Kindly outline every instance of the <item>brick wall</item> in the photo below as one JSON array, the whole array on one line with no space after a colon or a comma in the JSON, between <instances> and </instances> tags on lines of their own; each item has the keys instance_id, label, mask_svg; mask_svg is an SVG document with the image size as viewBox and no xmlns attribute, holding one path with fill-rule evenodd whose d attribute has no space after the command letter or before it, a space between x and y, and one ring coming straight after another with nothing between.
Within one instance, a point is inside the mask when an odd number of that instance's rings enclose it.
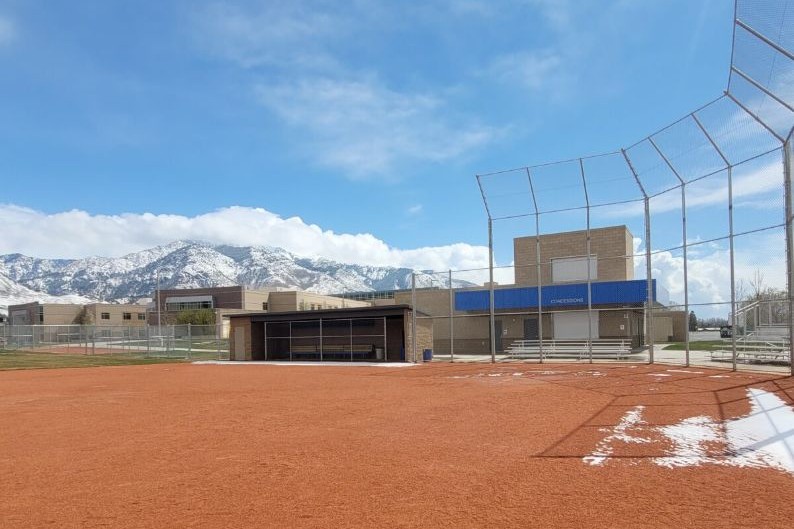
<instances>
[{"instance_id":1,"label":"brick wall","mask_svg":"<svg viewBox=\"0 0 794 529\"><path fill-rule=\"evenodd\" d=\"M612 281L633 279L633 237L625 226L591 229L590 253L598 259L597 276L591 279L595 281ZM587 253L586 230L544 235L540 235L541 259L541 278L544 285L552 284L551 259L574 257L584 257ZM536 236L514 238L515 283L521 285L537 285L537 271Z\"/></svg>"}]
</instances>

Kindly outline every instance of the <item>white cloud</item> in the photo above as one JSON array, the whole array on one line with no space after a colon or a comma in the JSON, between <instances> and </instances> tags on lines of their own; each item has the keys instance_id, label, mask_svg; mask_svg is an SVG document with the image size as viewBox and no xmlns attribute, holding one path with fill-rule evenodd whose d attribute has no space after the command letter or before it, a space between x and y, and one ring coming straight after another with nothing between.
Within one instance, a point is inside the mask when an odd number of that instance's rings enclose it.
<instances>
[{"instance_id":1,"label":"white cloud","mask_svg":"<svg viewBox=\"0 0 794 529\"><path fill-rule=\"evenodd\" d=\"M423 211L423 205L421 204L416 204L407 208L406 213L407 215L411 216L415 216L419 214Z\"/></svg>"},{"instance_id":2,"label":"white cloud","mask_svg":"<svg viewBox=\"0 0 794 529\"><path fill-rule=\"evenodd\" d=\"M768 209L771 203L751 199L763 195L767 195L777 191L783 192L783 184L782 163L772 162L753 171L735 174L732 179L734 205L740 204L746 207L755 206ZM727 178L723 172L711 177L688 184L686 200L688 210L719 206L727 209L728 199ZM650 205L652 215L675 211L680 211L681 202L680 191L664 193L651 198ZM636 201L617 209L597 208L595 213L605 218L636 216L644 214L644 204L640 201Z\"/></svg>"},{"instance_id":3,"label":"white cloud","mask_svg":"<svg viewBox=\"0 0 794 529\"><path fill-rule=\"evenodd\" d=\"M493 77L502 83L518 85L531 90L552 89L553 93L563 87L568 75L562 68L563 60L559 54L550 50L524 51L500 56L496 58L487 69L485 73Z\"/></svg>"},{"instance_id":4,"label":"white cloud","mask_svg":"<svg viewBox=\"0 0 794 529\"><path fill-rule=\"evenodd\" d=\"M329 78L305 78L294 82L259 86L260 101L290 125L309 133L309 144L305 147L321 164L345 171L352 178L363 178L373 175L390 175L399 164L414 162L440 162L463 156L470 151L493 141L502 132L492 127L460 123L447 115L443 100L433 95L395 92L373 80L340 81Z\"/></svg>"},{"instance_id":5,"label":"white cloud","mask_svg":"<svg viewBox=\"0 0 794 529\"><path fill-rule=\"evenodd\" d=\"M570 31L575 12L576 7L571 4L570 0L528 0L528 4L537 8L555 30L562 32Z\"/></svg>"},{"instance_id":6,"label":"white cloud","mask_svg":"<svg viewBox=\"0 0 794 529\"><path fill-rule=\"evenodd\" d=\"M0 223L3 227L3 236L0 240L0 254L19 253L39 257L62 258L76 258L96 255L114 257L179 240L198 240L216 244L277 246L300 255L320 257L350 263L442 270L488 267L488 253L486 247L457 243L444 246L403 249L395 248L369 233L347 234L325 230L314 224L308 224L298 217L285 218L261 208L231 207L192 217L165 214L129 213L118 215L94 215L78 210L49 214L13 205L0 205Z\"/></svg>"},{"instance_id":7,"label":"white cloud","mask_svg":"<svg viewBox=\"0 0 794 529\"><path fill-rule=\"evenodd\" d=\"M492 141L500 132L494 128L473 123L450 110L442 96L443 88L424 93L397 90L345 63L343 50L364 32L376 34L379 27L389 29L420 17L421 9L394 7L380 1L356 0L341 7L323 2L302 1L235 5L224 3L212 3L194 11L190 21L191 32L199 47L215 56L244 68L257 68L268 73L268 83L260 82L256 89L260 102L292 128L301 153L323 166L339 170L353 178L381 177L394 178L398 171L415 162L441 162L460 157ZM447 12L471 13L484 10L488 4L475 0L445 6Z\"/></svg>"},{"instance_id":8,"label":"white cloud","mask_svg":"<svg viewBox=\"0 0 794 529\"><path fill-rule=\"evenodd\" d=\"M348 24L345 19L331 12L326 12L304 2L267 2L254 9L247 9L228 3L212 3L194 11L191 20L193 34L198 46L217 56L247 68L270 64L298 66L333 66L336 62L323 50L322 41L344 33Z\"/></svg>"},{"instance_id":9,"label":"white cloud","mask_svg":"<svg viewBox=\"0 0 794 529\"><path fill-rule=\"evenodd\" d=\"M687 260L689 304L716 304L712 306L692 307L700 315L717 315L725 317L730 310L731 290L730 255L728 250L715 245L700 245L689 248ZM786 289L785 262L785 251L782 247L783 240L773 235L759 236L753 243L752 248L743 247L735 252L735 276L737 292L737 301L740 301L742 285L749 285L757 272L761 272L766 286L778 289ZM664 251L652 254L652 276L657 279L658 284L668 291L672 300L683 305L684 301L684 263L682 254ZM640 254L641 239L634 238L635 262L635 277L646 278L644 253Z\"/></svg>"},{"instance_id":10,"label":"white cloud","mask_svg":"<svg viewBox=\"0 0 794 529\"><path fill-rule=\"evenodd\" d=\"M15 23L9 18L4 16L0 15L0 46L8 44L14 41L17 35L17 31Z\"/></svg>"}]
</instances>

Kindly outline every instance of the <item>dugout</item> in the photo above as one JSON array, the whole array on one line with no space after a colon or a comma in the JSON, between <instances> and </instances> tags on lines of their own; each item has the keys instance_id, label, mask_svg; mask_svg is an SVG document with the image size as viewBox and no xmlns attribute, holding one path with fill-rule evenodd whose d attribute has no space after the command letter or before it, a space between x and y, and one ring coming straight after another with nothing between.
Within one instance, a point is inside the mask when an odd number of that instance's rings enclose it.
<instances>
[{"instance_id":1,"label":"dugout","mask_svg":"<svg viewBox=\"0 0 794 529\"><path fill-rule=\"evenodd\" d=\"M322 310L239 314L230 316L230 359L237 361L296 361L391 362L413 361L412 308L407 305L348 308ZM417 360L421 360L422 350L432 348L433 339L432 320L417 320Z\"/></svg>"}]
</instances>

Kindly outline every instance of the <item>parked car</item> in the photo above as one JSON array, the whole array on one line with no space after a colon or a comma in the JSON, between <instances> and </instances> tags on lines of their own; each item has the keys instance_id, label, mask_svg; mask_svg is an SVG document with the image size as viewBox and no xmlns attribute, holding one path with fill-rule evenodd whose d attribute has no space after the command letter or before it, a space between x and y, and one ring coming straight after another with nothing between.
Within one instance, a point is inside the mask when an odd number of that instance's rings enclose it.
<instances>
[{"instance_id":1,"label":"parked car","mask_svg":"<svg viewBox=\"0 0 794 529\"><path fill-rule=\"evenodd\" d=\"M731 338L732 336L732 326L730 325L726 325L728 326L724 326L720 327L720 337L723 338Z\"/></svg>"}]
</instances>

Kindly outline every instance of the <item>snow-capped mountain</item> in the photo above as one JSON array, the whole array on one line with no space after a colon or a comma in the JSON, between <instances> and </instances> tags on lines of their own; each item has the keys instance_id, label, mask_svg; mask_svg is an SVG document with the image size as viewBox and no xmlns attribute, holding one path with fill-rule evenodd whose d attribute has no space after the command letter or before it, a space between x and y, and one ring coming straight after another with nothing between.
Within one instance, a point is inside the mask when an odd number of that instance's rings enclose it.
<instances>
[{"instance_id":1,"label":"snow-capped mountain","mask_svg":"<svg viewBox=\"0 0 794 529\"><path fill-rule=\"evenodd\" d=\"M7 314L7 306L35 301L50 303L71 303L84 304L94 301L84 296L76 295L54 296L44 293L32 290L14 281L1 273L0 274L0 314Z\"/></svg>"},{"instance_id":2,"label":"snow-capped mountain","mask_svg":"<svg viewBox=\"0 0 794 529\"><path fill-rule=\"evenodd\" d=\"M16 254L0 255L0 306L36 300L52 302L52 296L78 296L82 299L127 302L152 295L159 282L161 288L185 288L242 285L252 288L280 287L327 294L345 292L411 288L411 270L406 268L352 265L319 258L300 257L280 248L219 246L194 241L178 241L170 244L116 258L93 257L82 259L43 259ZM425 275L417 274L417 286L431 286L431 280ZM455 281L454 286L472 286L467 281Z\"/></svg>"}]
</instances>

